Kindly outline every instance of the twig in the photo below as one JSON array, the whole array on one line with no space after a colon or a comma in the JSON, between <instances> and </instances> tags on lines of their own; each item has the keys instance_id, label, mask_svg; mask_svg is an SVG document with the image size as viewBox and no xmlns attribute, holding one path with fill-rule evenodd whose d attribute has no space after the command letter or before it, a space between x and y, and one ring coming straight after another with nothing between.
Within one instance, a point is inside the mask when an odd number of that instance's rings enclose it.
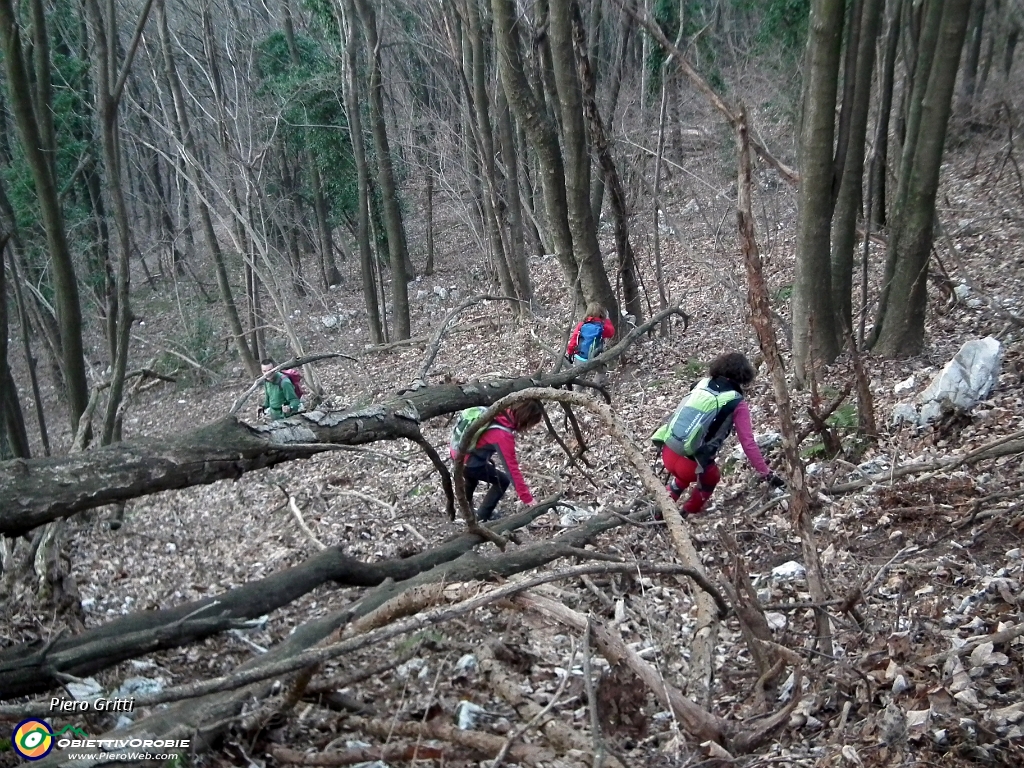
<instances>
[{"instance_id":1,"label":"twig","mask_svg":"<svg viewBox=\"0 0 1024 768\"><path fill-rule=\"evenodd\" d=\"M954 656L960 656L971 652L978 647L986 643L999 644L1006 643L1024 635L1024 622L1004 630L981 637L975 638L967 642L962 646L923 658L920 663L927 666L939 664Z\"/></svg>"},{"instance_id":2,"label":"twig","mask_svg":"<svg viewBox=\"0 0 1024 768\"><path fill-rule=\"evenodd\" d=\"M295 497L289 495L289 508L292 514L300 528L316 546L319 550L326 550L328 547L321 542L307 525L304 520L300 510L296 502Z\"/></svg>"},{"instance_id":3,"label":"twig","mask_svg":"<svg viewBox=\"0 0 1024 768\"><path fill-rule=\"evenodd\" d=\"M464 310L481 302L487 300L516 302L522 304L527 304L517 297L488 295L484 294L466 298L448 314L441 323L431 339L422 364L412 387L426 386L426 377L440 349L441 342L448 329L451 322Z\"/></svg>"},{"instance_id":4,"label":"twig","mask_svg":"<svg viewBox=\"0 0 1024 768\"><path fill-rule=\"evenodd\" d=\"M590 646L592 631L592 622L588 619L587 625L583 638L583 668L584 678L592 737L594 744L594 761L591 768L602 768L605 754L604 741L598 714L596 693L591 666L591 651ZM600 595L605 596L601 592L597 591Z\"/></svg>"}]
</instances>

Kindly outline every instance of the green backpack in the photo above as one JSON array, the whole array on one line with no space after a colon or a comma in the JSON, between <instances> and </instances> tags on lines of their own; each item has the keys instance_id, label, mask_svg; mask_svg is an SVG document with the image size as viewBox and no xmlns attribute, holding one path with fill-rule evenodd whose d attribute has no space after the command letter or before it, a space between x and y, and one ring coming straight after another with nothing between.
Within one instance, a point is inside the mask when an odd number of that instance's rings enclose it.
<instances>
[{"instance_id":1,"label":"green backpack","mask_svg":"<svg viewBox=\"0 0 1024 768\"><path fill-rule=\"evenodd\" d=\"M474 427L479 418L488 408L482 406L477 406L462 410L451 431L449 443L452 454L457 454L463 437L467 431ZM467 454L474 450L481 435L492 427L509 432L513 430L501 425L492 423L478 430L465 450Z\"/></svg>"},{"instance_id":2,"label":"green backpack","mask_svg":"<svg viewBox=\"0 0 1024 768\"><path fill-rule=\"evenodd\" d=\"M718 438L719 443L724 436L709 436L708 431L723 409L728 408L728 414L742 398L742 394L733 390L717 392L710 388L710 378L701 380L679 407L668 422L652 435L652 442L666 444L680 455L694 457L705 447L706 439ZM708 446L712 453L717 451L718 445Z\"/></svg>"}]
</instances>

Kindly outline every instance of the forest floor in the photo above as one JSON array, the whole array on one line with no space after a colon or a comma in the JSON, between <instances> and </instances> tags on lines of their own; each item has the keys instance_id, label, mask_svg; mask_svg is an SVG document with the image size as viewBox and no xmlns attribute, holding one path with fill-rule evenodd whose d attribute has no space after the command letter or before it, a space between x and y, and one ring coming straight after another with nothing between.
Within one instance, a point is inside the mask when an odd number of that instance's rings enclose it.
<instances>
[{"instance_id":1,"label":"forest floor","mask_svg":"<svg viewBox=\"0 0 1024 768\"><path fill-rule=\"evenodd\" d=\"M848 493L831 492L832 486L909 464L959 456L1020 431L1024 423L1024 328L1005 314L1024 315L1024 190L1004 140L980 135L954 151L944 179L939 215L957 255L939 238L930 298L927 353L902 361L865 358L880 435L873 442L857 438L855 406L840 407L830 422L842 439L843 454L826 460L813 436L803 445L815 494L815 533L828 587L838 600L861 587L860 625L847 613L833 612L834 648L830 657L815 651L812 611L788 606L810 600L805 579L782 566L802 556L786 505L759 484L731 441L723 451L723 481L708 512L689 523L708 574L717 579L728 560L720 531L736 539L777 641L804 655L806 677L801 691L783 683L768 703L774 709L799 696L789 724L755 754L722 761L681 733L675 720L637 680L595 657L603 735L625 766L1024 765L1024 640L982 645L938 661L926 658L1024 622L1020 600L1024 569L1024 469L1017 455L869 484ZM419 448L401 441L361 453L333 453L245 475L240 479L131 501L122 527L111 531L102 514L69 524L68 548L87 627L133 611L174 606L250 582L315 554L317 548L283 503L292 494L317 540L368 562L408 555L460 533L463 524L448 521L439 480ZM475 664L485 644L497 638L517 661L522 693L542 706L550 703L564 675L571 677L550 713L586 735L590 724L579 637L551 622L498 603L426 632L358 652L322 669L323 676L374 666L412 650L406 661L346 690L348 711L309 701L255 734L232 731L218 751L194 759L208 765L277 765L274 745L305 751L386 741L354 725L354 717L390 722L439 717L455 724L466 700L479 707L474 729L504 737L523 724ZM666 335L641 339L609 374L613 409L655 463L647 440L719 351L757 352L746 316L745 276L736 244L731 186L725 173L717 194L695 193L684 176L673 182L662 235L667 289L692 318L688 330L674 322ZM560 348L573 321L555 261L542 256L531 263L538 304L534 316L519 322L501 301L478 304L457 317L428 376L431 382L517 375L551 367L548 348ZM355 266L347 263L345 285L322 300L296 303L293 318L308 351L351 354L353 361L318 364L329 406L341 409L381 399L412 382L424 355L424 343L369 349ZM684 686L695 607L689 584L680 578L597 577L550 587L561 603L607 621L671 682ZM538 499L559 492L577 508L548 513L524 531L523 543L549 538L591 512L628 507L644 490L600 424L584 416L589 480L573 467L542 427L520 438L520 461ZM123 664L94 676L108 693L134 677L173 686L226 673L281 640L298 625L357 601L363 590L324 586L269 616L261 626ZM992 395L962 419L920 430L892 425L893 406L918 394L964 341L995 334L1004 344L1003 374ZM164 435L221 417L250 382L222 358L217 384L155 386L131 403L124 439ZM410 284L414 333L427 336L461 299L489 290L473 246L455 220L439 223L437 272ZM754 195L766 273L784 335L793 263L794 195L788 188L762 182ZM711 710L730 720L760 714L752 700L757 674L734 618L727 618L718 639ZM592 546L629 562L673 563L679 560L664 528L623 526L599 537ZM64 624L22 584L5 609L2 644L54 637ZM138 292L139 335L161 345L177 308ZM749 399L757 433L777 431L771 384L762 372ZM821 400L827 402L853 377L846 358L816 373ZM490 765L479 752L459 746L442 763L446 765ZM443 456L452 419L437 419L424 430ZM114 727L114 716L89 715L83 726L92 734ZM650 239L637 238L648 277L653 273ZM520 507L511 490L499 508L505 515ZM521 739L543 746L545 737L531 727ZM583 764L583 756L568 754L550 765ZM802 416L812 394L793 391ZM783 460L775 448L766 457L778 468Z\"/></svg>"}]
</instances>

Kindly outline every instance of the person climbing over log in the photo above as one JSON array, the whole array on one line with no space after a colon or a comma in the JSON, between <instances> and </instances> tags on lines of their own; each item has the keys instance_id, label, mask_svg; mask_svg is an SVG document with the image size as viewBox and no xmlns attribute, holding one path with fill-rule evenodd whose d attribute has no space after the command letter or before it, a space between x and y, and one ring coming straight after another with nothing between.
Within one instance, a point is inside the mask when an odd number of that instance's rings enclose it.
<instances>
[{"instance_id":1,"label":"person climbing over log","mask_svg":"<svg viewBox=\"0 0 1024 768\"><path fill-rule=\"evenodd\" d=\"M598 357L604 350L606 340L613 338L615 334L615 328L610 319L608 310L600 303L592 302L587 305L584 318L577 323L571 334L565 355L574 366L581 366ZM601 365L596 372L595 383L603 386L607 377L605 366Z\"/></svg>"},{"instance_id":2,"label":"person climbing over log","mask_svg":"<svg viewBox=\"0 0 1024 768\"><path fill-rule=\"evenodd\" d=\"M469 446L463 459L466 499L472 509L475 489L482 482L491 486L476 512L477 521L485 522L495 518L496 507L510 484L514 485L520 500L527 505L534 504L534 498L519 468L516 450L516 433L526 431L540 422L543 417L543 407L539 400L531 399L516 404L498 414ZM486 408L474 407L461 412L451 433L450 450L453 461L458 461L458 449L465 432L478 428L475 423ZM493 461L498 458L504 468L499 468Z\"/></svg>"},{"instance_id":3,"label":"person climbing over log","mask_svg":"<svg viewBox=\"0 0 1024 768\"><path fill-rule=\"evenodd\" d=\"M276 363L272 358L267 357L261 360L261 369L263 374L264 388L263 412L267 414L270 419L275 420L285 418L284 407L289 409L288 415L293 415L301 411L301 393L296 388L296 380L291 376L298 375L298 371L288 370L273 373Z\"/></svg>"},{"instance_id":4,"label":"person climbing over log","mask_svg":"<svg viewBox=\"0 0 1024 768\"><path fill-rule=\"evenodd\" d=\"M734 429L748 461L765 482L776 488L782 487L785 483L766 463L754 438L749 409L744 397L745 391L753 383L756 373L746 356L738 352L727 352L716 357L710 364L707 377L699 381L677 408L670 420L655 433L653 440L663 443L662 461L671 478L666 487L673 500L678 500L687 486L695 486L680 509L687 514L698 514L703 510L720 480L720 472L715 460L718 451Z\"/></svg>"}]
</instances>

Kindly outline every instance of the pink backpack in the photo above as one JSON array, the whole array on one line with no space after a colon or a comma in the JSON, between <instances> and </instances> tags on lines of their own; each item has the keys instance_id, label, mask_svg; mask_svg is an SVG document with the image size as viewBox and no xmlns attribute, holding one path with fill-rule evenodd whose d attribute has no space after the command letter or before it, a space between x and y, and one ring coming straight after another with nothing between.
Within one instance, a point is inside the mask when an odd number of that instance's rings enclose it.
<instances>
[{"instance_id":1,"label":"pink backpack","mask_svg":"<svg viewBox=\"0 0 1024 768\"><path fill-rule=\"evenodd\" d=\"M302 375L300 370L292 368L290 369L284 369L279 371L290 380L294 388L296 396L300 398L304 395L304 391L302 387Z\"/></svg>"}]
</instances>

